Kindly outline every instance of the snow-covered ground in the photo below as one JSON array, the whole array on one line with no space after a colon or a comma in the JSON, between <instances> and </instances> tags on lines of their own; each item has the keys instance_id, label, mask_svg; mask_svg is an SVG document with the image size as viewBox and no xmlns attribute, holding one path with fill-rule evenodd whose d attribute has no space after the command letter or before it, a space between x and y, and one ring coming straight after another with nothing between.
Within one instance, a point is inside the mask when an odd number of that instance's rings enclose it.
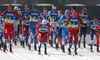
<instances>
[{"instance_id":1,"label":"snow-covered ground","mask_svg":"<svg viewBox=\"0 0 100 60\"><path fill-rule=\"evenodd\" d=\"M49 55L50 53L50 57L44 55L42 56L38 55L38 53L34 51L34 48L32 44L33 53L32 51L28 51L28 47L24 48L23 48L18 44L17 46L13 46L13 50L14 54L13 54L8 51L7 54L1 51L0 52L0 60L100 60L99 56L100 58L100 54L99 53L93 53L89 51L89 47L88 45L86 50L86 48L78 48L78 54L81 54L81 56L76 56L68 55L67 53L62 53L59 48L57 51L56 49L51 47L48 45L47 46L47 50ZM42 44L42 51L41 51L43 55L44 53L44 47ZM69 51L67 49L69 48L66 46L66 52ZM96 52L96 47L93 48L95 52ZM89 35L86 39L90 39ZM74 50L73 48L72 51Z\"/></svg>"}]
</instances>

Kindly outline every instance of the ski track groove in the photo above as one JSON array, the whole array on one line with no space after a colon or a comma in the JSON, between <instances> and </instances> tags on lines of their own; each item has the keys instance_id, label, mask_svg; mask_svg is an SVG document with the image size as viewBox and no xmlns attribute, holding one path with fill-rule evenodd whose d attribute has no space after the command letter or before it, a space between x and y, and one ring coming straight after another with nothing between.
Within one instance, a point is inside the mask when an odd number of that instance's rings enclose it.
<instances>
[{"instance_id":1,"label":"ski track groove","mask_svg":"<svg viewBox=\"0 0 100 60\"><path fill-rule=\"evenodd\" d=\"M61 50L54 50L56 49L51 47L47 44L48 45L46 46L50 48L47 48L47 49L49 55L50 53L50 57L49 57L45 55L44 54L44 48L42 45L41 50L41 54L42 52L43 56L39 56L38 54L39 53L33 50L33 52L29 51L28 48L29 47L22 48L19 44L16 46L13 45L13 50L14 54L13 54L8 51L7 50L7 54L5 53L0 53L6 56L10 55L8 56L12 57L13 60L34 60L32 59L40 60L41 59L42 60L63 60L61 59L66 60L67 59L68 60L72 59L73 60L94 60L99 58L96 58L100 56L100 54L96 53L92 53L88 51L90 50L86 49L83 49L85 48L81 49L82 48L78 49L79 50L79 54L83 55L81 56L71 56L67 54L61 52ZM32 49L34 49L33 44L32 47L31 45ZM86 47L89 48L89 46ZM93 48L95 49L95 47ZM65 49L67 49L66 47ZM39 59L37 58L41 58ZM5 58L4 60L6 60ZM38 46L38 45L37 44L37 46ZM38 50L38 49L37 48L37 50ZM73 52L73 49L72 50ZM96 50L94 50L94 51L95 51ZM1 51L0 50L0 52L1 52ZM31 55L33 56L30 56ZM35 57L35 58L34 59L34 57ZM69 57L69 58L68 59L68 57ZM9 59L8 58L8 60L9 60Z\"/></svg>"}]
</instances>

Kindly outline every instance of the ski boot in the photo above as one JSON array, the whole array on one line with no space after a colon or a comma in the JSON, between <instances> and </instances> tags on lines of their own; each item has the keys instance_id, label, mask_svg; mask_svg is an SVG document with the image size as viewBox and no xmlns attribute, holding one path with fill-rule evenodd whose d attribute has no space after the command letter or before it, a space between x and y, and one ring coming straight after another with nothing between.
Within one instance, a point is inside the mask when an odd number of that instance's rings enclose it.
<instances>
[{"instance_id":1,"label":"ski boot","mask_svg":"<svg viewBox=\"0 0 100 60\"><path fill-rule=\"evenodd\" d=\"M34 50L37 51L37 48L35 44L34 46Z\"/></svg>"},{"instance_id":2,"label":"ski boot","mask_svg":"<svg viewBox=\"0 0 100 60\"><path fill-rule=\"evenodd\" d=\"M25 45L23 40L22 43L22 47L25 48Z\"/></svg>"},{"instance_id":3,"label":"ski boot","mask_svg":"<svg viewBox=\"0 0 100 60\"><path fill-rule=\"evenodd\" d=\"M86 43L84 41L83 46L85 49L86 47Z\"/></svg>"},{"instance_id":4,"label":"ski boot","mask_svg":"<svg viewBox=\"0 0 100 60\"><path fill-rule=\"evenodd\" d=\"M50 38L49 43L51 46L52 47L53 47L52 38L51 40Z\"/></svg>"},{"instance_id":5,"label":"ski boot","mask_svg":"<svg viewBox=\"0 0 100 60\"><path fill-rule=\"evenodd\" d=\"M44 54L47 55L47 48L45 48Z\"/></svg>"},{"instance_id":6,"label":"ski boot","mask_svg":"<svg viewBox=\"0 0 100 60\"><path fill-rule=\"evenodd\" d=\"M68 42L66 38L65 44L66 46Z\"/></svg>"},{"instance_id":7,"label":"ski boot","mask_svg":"<svg viewBox=\"0 0 100 60\"><path fill-rule=\"evenodd\" d=\"M51 47L53 47L53 43L51 39Z\"/></svg>"},{"instance_id":8,"label":"ski boot","mask_svg":"<svg viewBox=\"0 0 100 60\"><path fill-rule=\"evenodd\" d=\"M31 50L31 45L28 45L28 49Z\"/></svg>"},{"instance_id":9,"label":"ski boot","mask_svg":"<svg viewBox=\"0 0 100 60\"><path fill-rule=\"evenodd\" d=\"M80 48L80 41L78 41L78 48Z\"/></svg>"},{"instance_id":10,"label":"ski boot","mask_svg":"<svg viewBox=\"0 0 100 60\"><path fill-rule=\"evenodd\" d=\"M77 55L78 55L77 52L77 48L75 48L74 54Z\"/></svg>"},{"instance_id":11,"label":"ski boot","mask_svg":"<svg viewBox=\"0 0 100 60\"><path fill-rule=\"evenodd\" d=\"M14 44L15 42L15 47L17 44L17 40L16 38Z\"/></svg>"},{"instance_id":12,"label":"ski boot","mask_svg":"<svg viewBox=\"0 0 100 60\"><path fill-rule=\"evenodd\" d=\"M20 41L20 45L22 46L22 41Z\"/></svg>"},{"instance_id":13,"label":"ski boot","mask_svg":"<svg viewBox=\"0 0 100 60\"><path fill-rule=\"evenodd\" d=\"M93 52L92 45L90 47L90 51Z\"/></svg>"},{"instance_id":14,"label":"ski boot","mask_svg":"<svg viewBox=\"0 0 100 60\"><path fill-rule=\"evenodd\" d=\"M65 53L65 49L63 45L62 48L62 52Z\"/></svg>"},{"instance_id":15,"label":"ski boot","mask_svg":"<svg viewBox=\"0 0 100 60\"><path fill-rule=\"evenodd\" d=\"M31 44L33 44L33 39L31 39Z\"/></svg>"},{"instance_id":16,"label":"ski boot","mask_svg":"<svg viewBox=\"0 0 100 60\"><path fill-rule=\"evenodd\" d=\"M56 42L56 51L58 48L58 44Z\"/></svg>"},{"instance_id":17,"label":"ski boot","mask_svg":"<svg viewBox=\"0 0 100 60\"><path fill-rule=\"evenodd\" d=\"M38 52L39 56L41 54L41 50L40 49L42 48L39 48Z\"/></svg>"},{"instance_id":18,"label":"ski boot","mask_svg":"<svg viewBox=\"0 0 100 60\"><path fill-rule=\"evenodd\" d=\"M3 52L5 52L6 48L6 44L3 44Z\"/></svg>"},{"instance_id":19,"label":"ski boot","mask_svg":"<svg viewBox=\"0 0 100 60\"><path fill-rule=\"evenodd\" d=\"M99 50L99 46L97 46L97 52L100 52Z\"/></svg>"},{"instance_id":20,"label":"ski boot","mask_svg":"<svg viewBox=\"0 0 100 60\"><path fill-rule=\"evenodd\" d=\"M68 54L71 55L71 51L69 47L68 50Z\"/></svg>"},{"instance_id":21,"label":"ski boot","mask_svg":"<svg viewBox=\"0 0 100 60\"><path fill-rule=\"evenodd\" d=\"M1 51L2 44L1 40L0 43L0 49Z\"/></svg>"},{"instance_id":22,"label":"ski boot","mask_svg":"<svg viewBox=\"0 0 100 60\"><path fill-rule=\"evenodd\" d=\"M26 46L28 46L28 41L26 41Z\"/></svg>"},{"instance_id":23,"label":"ski boot","mask_svg":"<svg viewBox=\"0 0 100 60\"><path fill-rule=\"evenodd\" d=\"M12 44L10 44L10 51L12 54Z\"/></svg>"}]
</instances>

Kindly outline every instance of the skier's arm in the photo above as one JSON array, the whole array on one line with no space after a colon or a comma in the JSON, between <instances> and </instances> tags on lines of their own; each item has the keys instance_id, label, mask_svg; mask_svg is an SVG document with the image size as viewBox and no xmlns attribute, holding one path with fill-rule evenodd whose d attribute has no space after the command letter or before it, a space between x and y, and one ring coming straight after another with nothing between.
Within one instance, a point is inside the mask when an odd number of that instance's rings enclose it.
<instances>
[{"instance_id":1,"label":"skier's arm","mask_svg":"<svg viewBox=\"0 0 100 60\"><path fill-rule=\"evenodd\" d=\"M40 24L36 24L36 27L39 28L40 26Z\"/></svg>"},{"instance_id":2,"label":"skier's arm","mask_svg":"<svg viewBox=\"0 0 100 60\"><path fill-rule=\"evenodd\" d=\"M81 23L83 22L81 18L79 17L81 16L78 16L80 24Z\"/></svg>"},{"instance_id":3,"label":"skier's arm","mask_svg":"<svg viewBox=\"0 0 100 60\"><path fill-rule=\"evenodd\" d=\"M63 19L63 15L58 21L59 28L61 28L61 23Z\"/></svg>"},{"instance_id":4,"label":"skier's arm","mask_svg":"<svg viewBox=\"0 0 100 60\"><path fill-rule=\"evenodd\" d=\"M48 28L51 28L51 26L48 22Z\"/></svg>"},{"instance_id":5,"label":"skier's arm","mask_svg":"<svg viewBox=\"0 0 100 60\"><path fill-rule=\"evenodd\" d=\"M14 12L15 14L14 15L18 17L20 16L15 10Z\"/></svg>"},{"instance_id":6,"label":"skier's arm","mask_svg":"<svg viewBox=\"0 0 100 60\"><path fill-rule=\"evenodd\" d=\"M3 16L4 16L6 12L6 10L0 15Z\"/></svg>"},{"instance_id":7,"label":"skier's arm","mask_svg":"<svg viewBox=\"0 0 100 60\"><path fill-rule=\"evenodd\" d=\"M66 20L65 23L68 23L70 19L70 15Z\"/></svg>"},{"instance_id":8,"label":"skier's arm","mask_svg":"<svg viewBox=\"0 0 100 60\"><path fill-rule=\"evenodd\" d=\"M23 21L23 19L28 17L30 15L31 11L29 11L26 15L21 18L20 21Z\"/></svg>"}]
</instances>

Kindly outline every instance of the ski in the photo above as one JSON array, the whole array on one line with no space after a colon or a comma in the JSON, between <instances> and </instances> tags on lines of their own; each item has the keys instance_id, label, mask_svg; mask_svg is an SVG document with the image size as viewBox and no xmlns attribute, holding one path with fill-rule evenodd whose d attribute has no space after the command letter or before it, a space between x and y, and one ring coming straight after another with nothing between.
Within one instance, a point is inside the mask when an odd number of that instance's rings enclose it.
<instances>
[{"instance_id":1,"label":"ski","mask_svg":"<svg viewBox=\"0 0 100 60\"><path fill-rule=\"evenodd\" d=\"M75 56L83 56L80 54L75 54L75 53L74 51L72 55Z\"/></svg>"}]
</instances>

